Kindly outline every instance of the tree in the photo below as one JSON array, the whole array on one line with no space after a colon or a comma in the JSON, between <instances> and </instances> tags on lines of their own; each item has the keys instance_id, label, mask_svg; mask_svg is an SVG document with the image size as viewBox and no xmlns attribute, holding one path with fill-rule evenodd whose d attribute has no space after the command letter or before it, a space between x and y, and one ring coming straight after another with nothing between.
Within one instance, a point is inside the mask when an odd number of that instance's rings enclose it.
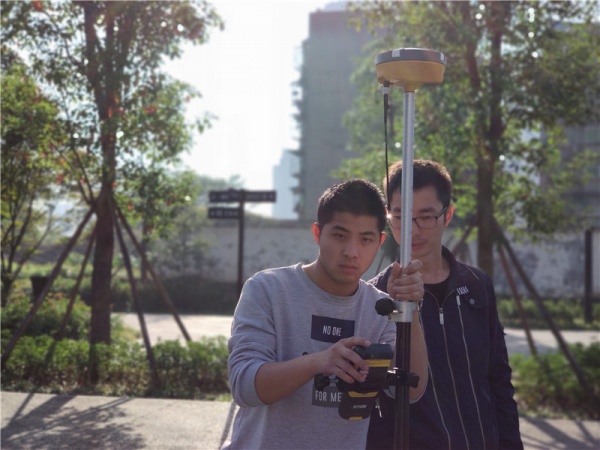
<instances>
[{"instance_id":1,"label":"tree","mask_svg":"<svg viewBox=\"0 0 600 450\"><path fill-rule=\"evenodd\" d=\"M564 126L594 123L599 119L598 101L600 90L598 71L599 28L594 21L599 11L595 2L471 1L438 1L434 2L381 2L356 5L371 28L385 35L373 48L373 55L390 48L419 47L442 51L447 59L443 85L417 92L417 111L415 121L415 153L418 157L435 159L445 164L456 179L459 210L470 211L476 221L478 232L478 265L490 275L493 271L493 245L498 240L493 228L495 218L503 226L516 230L518 216L524 219L523 229L529 232L551 233L574 223L569 220L570 212L561 194L566 188L590 175L590 156L585 154L566 162L560 158L560 145L564 140ZM376 112L373 57L356 74L357 83L362 86L362 95L346 120L352 132L351 147L364 153L360 161L349 161L340 171L343 176L365 176L381 179L382 162L380 112ZM402 130L400 116L396 112L394 128ZM377 167L377 173L365 174L363 167Z\"/></svg>"},{"instance_id":2,"label":"tree","mask_svg":"<svg viewBox=\"0 0 600 450\"><path fill-rule=\"evenodd\" d=\"M111 278L115 239L114 228L115 209L118 205L126 213L123 196L119 197L135 168L163 169L175 163L179 154L188 149L191 142L190 127L184 120L183 110L186 99L198 95L191 87L173 80L160 71L163 58L180 57L183 43L201 44L205 42L210 28L221 25L220 18L207 2L114 1L48 2L2 2L2 41L24 53L39 80L45 82L47 91L59 102L70 133L69 146L81 156L78 167L82 175L77 181L83 197L96 215L96 236L91 287L91 343L110 343ZM201 128L204 122L194 124Z\"/></svg>"},{"instance_id":3,"label":"tree","mask_svg":"<svg viewBox=\"0 0 600 450\"><path fill-rule=\"evenodd\" d=\"M8 300L13 285L24 265L35 253L53 227L51 196L61 187L66 163L56 150L64 138L64 129L58 117L58 107L43 95L34 81L28 74L25 66L16 58L3 49L2 66L2 129L1 164L2 162L1 196L2 303L3 307Z\"/></svg>"}]
</instances>

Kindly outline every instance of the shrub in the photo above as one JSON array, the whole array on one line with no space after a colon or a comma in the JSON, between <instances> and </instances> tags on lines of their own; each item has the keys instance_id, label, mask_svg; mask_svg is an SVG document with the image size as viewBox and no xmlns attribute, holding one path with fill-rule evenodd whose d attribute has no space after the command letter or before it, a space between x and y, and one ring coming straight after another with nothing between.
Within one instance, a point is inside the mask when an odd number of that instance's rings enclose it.
<instances>
[{"instance_id":1,"label":"shrub","mask_svg":"<svg viewBox=\"0 0 600 450\"><path fill-rule=\"evenodd\" d=\"M159 397L197 399L209 399L229 392L227 381L227 346L224 338L208 339L183 346L176 341L166 341L157 344L153 349L162 386L153 386L145 349L138 343L118 341L110 345L98 344L94 348L99 364L100 381L93 386L88 380L88 367L90 355L89 342L66 339L55 341L49 336L25 336L19 340L6 364L2 368L1 389L9 391L39 392L63 394L86 394L143 397Z\"/></svg>"},{"instance_id":2,"label":"shrub","mask_svg":"<svg viewBox=\"0 0 600 450\"><path fill-rule=\"evenodd\" d=\"M585 324L583 320L584 315L581 299L561 299L559 300L545 300L544 304L557 327L563 329L597 329L600 324L600 304L593 304L593 324ZM498 310L500 318L504 326L511 327L521 327L523 326L516 302L512 299L503 299L498 301ZM549 328L548 324L534 301L530 299L523 299L521 302L526 319L530 328L539 329L545 329Z\"/></svg>"},{"instance_id":3,"label":"shrub","mask_svg":"<svg viewBox=\"0 0 600 450\"><path fill-rule=\"evenodd\" d=\"M227 381L227 362L228 352L225 338L207 339L182 345L177 341L158 342L153 349L161 386L153 386L146 351L142 345L127 338L131 335L118 317L112 318L113 336L113 345L96 344L91 350L88 342L90 315L90 308L80 301L75 303L64 338L57 342L54 338L63 320L68 301L59 294L51 294L45 300L14 348L8 361L2 368L1 387L5 390L48 392L55 393L170 397L175 398L209 398L229 392ZM30 310L32 304L27 296L16 296L1 312L2 339L1 344L2 354L7 343ZM98 359L100 379L96 385L91 385L88 381L90 349Z\"/></svg>"},{"instance_id":4,"label":"shrub","mask_svg":"<svg viewBox=\"0 0 600 450\"><path fill-rule=\"evenodd\" d=\"M163 284L177 311L182 314L233 314L238 299L237 290L235 283L222 282L202 279L195 274L164 279ZM138 290L143 312L148 313L168 313L169 311L153 282L138 284ZM130 289L127 283L120 282L115 284L113 288L114 298L114 311L127 312L134 310ZM88 292L82 292L82 298L87 298Z\"/></svg>"},{"instance_id":5,"label":"shrub","mask_svg":"<svg viewBox=\"0 0 600 450\"><path fill-rule=\"evenodd\" d=\"M53 392L51 393L69 392L75 390L83 381L87 372L88 346L87 342L67 339L55 342L51 336L40 336L24 336L19 340L6 364L2 368L2 377L1 381L3 390L32 391Z\"/></svg>"},{"instance_id":6,"label":"shrub","mask_svg":"<svg viewBox=\"0 0 600 450\"><path fill-rule=\"evenodd\" d=\"M592 392L587 392L583 390L565 356L561 353L548 353L532 357L526 357L521 354L511 356L511 365L513 369L513 382L516 389L516 398L522 413L541 416L560 417L568 416L574 419L587 419L596 420L600 419L600 411L598 407L600 400L600 342L595 342L586 348L581 344L569 345L575 359L579 364L587 380L591 384Z\"/></svg>"},{"instance_id":7,"label":"shrub","mask_svg":"<svg viewBox=\"0 0 600 450\"><path fill-rule=\"evenodd\" d=\"M226 339L221 336L211 339L205 338L198 342L190 342L184 347L177 341L168 341L160 342L154 346L154 352L160 378L162 382L161 396L170 397L200 398L205 397L207 393L223 393L229 391L227 380L227 363L228 353Z\"/></svg>"},{"instance_id":8,"label":"shrub","mask_svg":"<svg viewBox=\"0 0 600 450\"><path fill-rule=\"evenodd\" d=\"M54 335L59 331L68 306L68 299L64 298L61 293L48 294L25 331L25 335L32 336ZM2 338L6 339L11 337L31 308L32 304L29 298L22 294L13 296L11 300L1 311ZM89 334L90 310L83 302L76 300L66 326L64 338L73 339L87 339Z\"/></svg>"}]
</instances>

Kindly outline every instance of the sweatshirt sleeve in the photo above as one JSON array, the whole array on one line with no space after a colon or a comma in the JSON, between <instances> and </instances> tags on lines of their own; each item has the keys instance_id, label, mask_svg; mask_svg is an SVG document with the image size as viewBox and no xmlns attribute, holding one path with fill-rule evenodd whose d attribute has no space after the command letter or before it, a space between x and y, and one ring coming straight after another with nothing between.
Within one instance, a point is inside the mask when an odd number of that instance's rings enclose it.
<instances>
[{"instance_id":1,"label":"sweatshirt sleeve","mask_svg":"<svg viewBox=\"0 0 600 450\"><path fill-rule=\"evenodd\" d=\"M244 285L240 299L233 318L232 333L228 343L229 351L228 367L230 388L235 401L238 405L246 407L263 406L264 404L259 398L255 388L255 379L257 371L265 362L272 362L276 361L275 348L275 330L268 295L260 281L251 277Z\"/></svg>"}]
</instances>

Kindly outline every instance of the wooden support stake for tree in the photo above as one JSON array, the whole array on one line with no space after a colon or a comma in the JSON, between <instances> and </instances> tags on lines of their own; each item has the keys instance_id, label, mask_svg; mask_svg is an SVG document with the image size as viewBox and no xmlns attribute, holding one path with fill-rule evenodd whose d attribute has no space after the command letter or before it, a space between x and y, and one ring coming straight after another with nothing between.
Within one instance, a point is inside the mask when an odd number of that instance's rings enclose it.
<instances>
[{"instance_id":1,"label":"wooden support stake for tree","mask_svg":"<svg viewBox=\"0 0 600 450\"><path fill-rule=\"evenodd\" d=\"M129 254L126 247L118 221L114 218L114 223L116 232L124 262L127 272L134 304L140 325L147 356L151 371L152 382L155 388L160 387L160 380L155 359L153 353L145 321L141 307L135 280L133 274Z\"/></svg>"},{"instance_id":2,"label":"wooden support stake for tree","mask_svg":"<svg viewBox=\"0 0 600 450\"><path fill-rule=\"evenodd\" d=\"M502 245L504 246L516 269L529 292L556 339L561 350L570 364L583 390L591 395L593 391L579 365L576 361L568 347L544 303L542 299L529 279L513 251L511 246L498 223L494 220L494 227Z\"/></svg>"},{"instance_id":3,"label":"wooden support stake for tree","mask_svg":"<svg viewBox=\"0 0 600 450\"><path fill-rule=\"evenodd\" d=\"M96 228L95 226L89 238L88 245L82 262L80 271L74 287L73 288L70 296L69 303L59 330L55 336L55 340L60 341L64 336L67 325L71 315L76 297L79 292L80 287L85 271L91 250L92 249L96 234Z\"/></svg>"},{"instance_id":4,"label":"wooden support stake for tree","mask_svg":"<svg viewBox=\"0 0 600 450\"><path fill-rule=\"evenodd\" d=\"M12 352L18 341L25 331L38 310L56 278L60 272L62 265L73 248L91 216L94 210L91 207L70 239L60 255L44 287L36 298L30 310L23 320L7 345L1 359L1 366L4 367L9 359Z\"/></svg>"},{"instance_id":5,"label":"wooden support stake for tree","mask_svg":"<svg viewBox=\"0 0 600 450\"><path fill-rule=\"evenodd\" d=\"M530 351L533 356L537 357L537 351L525 313L522 305L521 298L519 294L504 252L501 244L498 248L500 259L514 299L516 303L522 325L525 331Z\"/></svg>"},{"instance_id":6,"label":"wooden support stake for tree","mask_svg":"<svg viewBox=\"0 0 600 450\"><path fill-rule=\"evenodd\" d=\"M459 240L454 246L451 252L454 255L456 255L458 251L464 244L472 231L475 227L477 222L477 216L473 216L470 220L467 228Z\"/></svg>"},{"instance_id":7,"label":"wooden support stake for tree","mask_svg":"<svg viewBox=\"0 0 600 450\"><path fill-rule=\"evenodd\" d=\"M151 275L155 284L155 285L165 304L173 316L187 342L192 341L173 304L166 290L147 259L146 255L128 223L127 222L121 210L118 206L115 206L117 212L120 220L134 244L139 254Z\"/></svg>"},{"instance_id":8,"label":"wooden support stake for tree","mask_svg":"<svg viewBox=\"0 0 600 450\"><path fill-rule=\"evenodd\" d=\"M71 293L69 303L65 312L62 322L46 355L45 360L45 364L47 367L50 363L57 344L64 336L69 319L71 315L77 293L78 293L80 284L82 280L90 253L95 239L96 228L95 225L88 241L88 245L76 283Z\"/></svg>"}]
</instances>

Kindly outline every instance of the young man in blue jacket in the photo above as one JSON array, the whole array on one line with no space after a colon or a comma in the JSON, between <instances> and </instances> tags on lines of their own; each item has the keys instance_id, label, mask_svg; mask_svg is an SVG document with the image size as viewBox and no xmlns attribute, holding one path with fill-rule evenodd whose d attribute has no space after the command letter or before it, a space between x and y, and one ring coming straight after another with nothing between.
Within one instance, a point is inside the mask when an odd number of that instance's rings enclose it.
<instances>
[{"instance_id":1,"label":"young man in blue jacket","mask_svg":"<svg viewBox=\"0 0 600 450\"><path fill-rule=\"evenodd\" d=\"M495 294L491 280L482 271L458 262L442 243L442 237L453 216L451 177L445 167L433 161L415 160L413 174L413 216L411 259L421 261L423 265L420 271L426 287L421 312L429 363L428 383L421 399L409 406L409 446L411 450L432 449L482 450L487 449L522 449L517 406L513 398L514 391L503 329L498 317ZM394 400L382 393L379 398L381 414L374 412L371 416L367 445L367 449L392 449L394 440ZM389 185L384 187L390 198L389 222L395 241L400 242L402 161L390 166ZM395 278L399 263L394 263L370 281L386 293L395 287L390 278Z\"/></svg>"}]
</instances>

